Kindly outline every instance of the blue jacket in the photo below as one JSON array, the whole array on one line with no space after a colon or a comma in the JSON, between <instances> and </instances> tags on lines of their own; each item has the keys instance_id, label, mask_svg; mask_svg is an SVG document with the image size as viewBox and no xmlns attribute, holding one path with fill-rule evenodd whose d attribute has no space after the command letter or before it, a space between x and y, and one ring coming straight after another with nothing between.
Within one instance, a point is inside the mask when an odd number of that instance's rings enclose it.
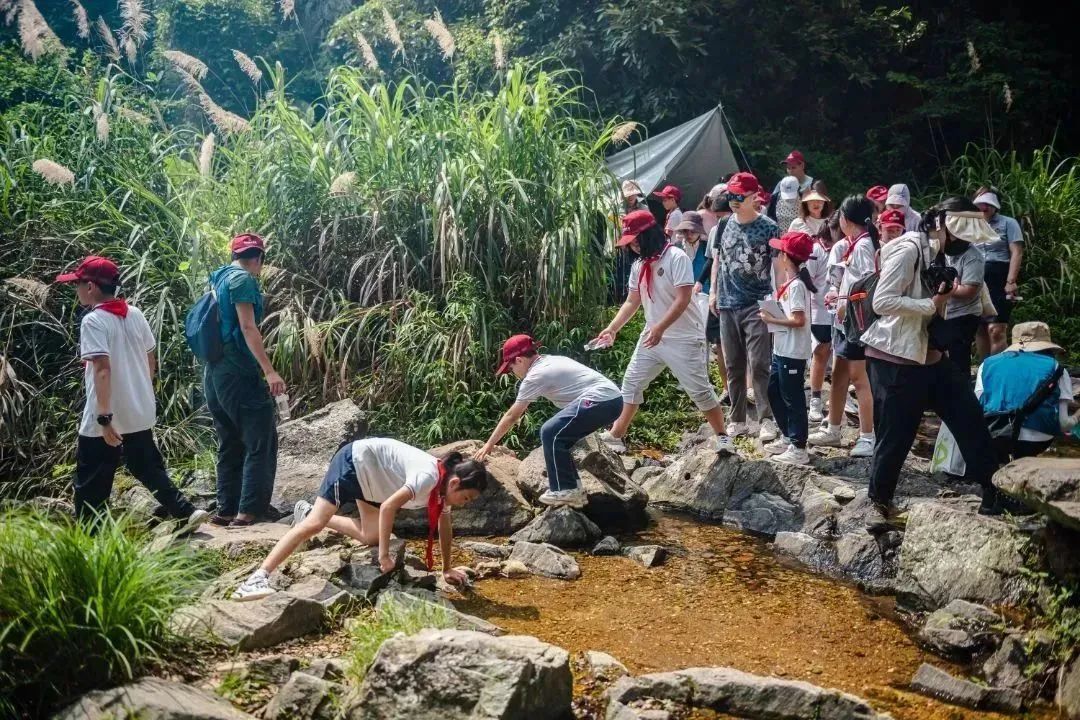
<instances>
[{"instance_id":1,"label":"blue jacket","mask_svg":"<svg viewBox=\"0 0 1080 720\"><path fill-rule=\"evenodd\" d=\"M1032 352L1006 351L985 359L981 369L983 390L980 400L985 415L1004 413L1019 410L1040 385L1050 380L1058 368L1058 363L1053 357ZM1022 424L1023 428L1055 436L1060 434L1058 404L1059 400L1058 393L1054 391Z\"/></svg>"}]
</instances>

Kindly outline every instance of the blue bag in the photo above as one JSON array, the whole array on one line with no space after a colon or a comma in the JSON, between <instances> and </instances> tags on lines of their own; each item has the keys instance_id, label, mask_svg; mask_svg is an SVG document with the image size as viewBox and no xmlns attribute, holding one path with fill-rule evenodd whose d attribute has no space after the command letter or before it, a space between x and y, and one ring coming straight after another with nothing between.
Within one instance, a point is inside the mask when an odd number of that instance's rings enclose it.
<instances>
[{"instance_id":1,"label":"blue bag","mask_svg":"<svg viewBox=\"0 0 1080 720\"><path fill-rule=\"evenodd\" d=\"M221 332L221 318L216 289L210 282L210 288L191 308L185 318L185 338L194 355L205 364L219 361L224 354ZM226 280L230 274L224 272L222 280Z\"/></svg>"}]
</instances>

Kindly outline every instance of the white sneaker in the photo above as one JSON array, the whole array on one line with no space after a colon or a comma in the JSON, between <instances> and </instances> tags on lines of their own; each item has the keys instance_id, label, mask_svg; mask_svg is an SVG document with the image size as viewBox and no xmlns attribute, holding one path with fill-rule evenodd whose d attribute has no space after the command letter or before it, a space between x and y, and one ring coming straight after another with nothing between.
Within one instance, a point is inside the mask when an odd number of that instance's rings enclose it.
<instances>
[{"instance_id":1,"label":"white sneaker","mask_svg":"<svg viewBox=\"0 0 1080 720\"><path fill-rule=\"evenodd\" d=\"M732 422L727 424L727 435L732 438L746 435L748 430L746 423Z\"/></svg>"},{"instance_id":2,"label":"white sneaker","mask_svg":"<svg viewBox=\"0 0 1080 720\"><path fill-rule=\"evenodd\" d=\"M872 457L874 453L876 442L874 438L860 436L849 453L850 457L859 458L865 458Z\"/></svg>"},{"instance_id":3,"label":"white sneaker","mask_svg":"<svg viewBox=\"0 0 1080 720\"><path fill-rule=\"evenodd\" d=\"M834 430L828 427L825 427L810 434L808 440L809 444L819 446L839 447L841 444L841 434L839 430Z\"/></svg>"},{"instance_id":4,"label":"white sneaker","mask_svg":"<svg viewBox=\"0 0 1080 720\"><path fill-rule=\"evenodd\" d=\"M568 490L561 490L555 491L548 489L537 499L543 504L551 506L556 506L565 505L577 509L585 507L588 503L588 499L586 494L580 487Z\"/></svg>"},{"instance_id":5,"label":"white sneaker","mask_svg":"<svg viewBox=\"0 0 1080 720\"><path fill-rule=\"evenodd\" d=\"M754 391L752 387L748 387L746 391L746 399L749 404L756 404L756 400Z\"/></svg>"},{"instance_id":6,"label":"white sneaker","mask_svg":"<svg viewBox=\"0 0 1080 720\"><path fill-rule=\"evenodd\" d=\"M824 406L823 399L819 397L812 397L809 404L808 417L809 422L814 423L821 423L824 419Z\"/></svg>"},{"instance_id":7,"label":"white sneaker","mask_svg":"<svg viewBox=\"0 0 1080 720\"><path fill-rule=\"evenodd\" d=\"M801 465L805 465L809 464L810 460L808 452L805 448L798 448L793 445L789 445L787 449L782 453L774 456L772 459L778 462L789 464Z\"/></svg>"},{"instance_id":8,"label":"white sneaker","mask_svg":"<svg viewBox=\"0 0 1080 720\"><path fill-rule=\"evenodd\" d=\"M779 429L774 420L767 418L761 422L758 438L761 442L768 442L777 439L780 435Z\"/></svg>"},{"instance_id":9,"label":"white sneaker","mask_svg":"<svg viewBox=\"0 0 1080 720\"><path fill-rule=\"evenodd\" d=\"M729 434L716 435L715 442L715 448L717 453L721 455L735 455L737 450L731 435Z\"/></svg>"},{"instance_id":10,"label":"white sneaker","mask_svg":"<svg viewBox=\"0 0 1080 720\"><path fill-rule=\"evenodd\" d=\"M773 455L777 455L786 451L791 444L786 437L780 437L764 445L763 449L766 454Z\"/></svg>"},{"instance_id":11,"label":"white sneaker","mask_svg":"<svg viewBox=\"0 0 1080 720\"><path fill-rule=\"evenodd\" d=\"M858 416L859 414L858 399L849 395L845 405L845 413L849 415Z\"/></svg>"},{"instance_id":12,"label":"white sneaker","mask_svg":"<svg viewBox=\"0 0 1080 720\"><path fill-rule=\"evenodd\" d=\"M254 572L245 582L241 584L231 596L231 600L242 601L250 601L264 598L274 594L275 591L270 587L267 574L260 569Z\"/></svg>"},{"instance_id":13,"label":"white sneaker","mask_svg":"<svg viewBox=\"0 0 1080 720\"><path fill-rule=\"evenodd\" d=\"M291 525L295 527L303 521L313 509L313 505L303 500L295 502Z\"/></svg>"},{"instance_id":14,"label":"white sneaker","mask_svg":"<svg viewBox=\"0 0 1080 720\"><path fill-rule=\"evenodd\" d=\"M195 510L192 514L182 521L174 534L177 537L181 537L193 532L210 518L210 513L204 510Z\"/></svg>"},{"instance_id":15,"label":"white sneaker","mask_svg":"<svg viewBox=\"0 0 1080 720\"><path fill-rule=\"evenodd\" d=\"M615 453L624 454L627 450L626 445L622 439L614 437L610 432L605 430L599 436L599 440Z\"/></svg>"}]
</instances>

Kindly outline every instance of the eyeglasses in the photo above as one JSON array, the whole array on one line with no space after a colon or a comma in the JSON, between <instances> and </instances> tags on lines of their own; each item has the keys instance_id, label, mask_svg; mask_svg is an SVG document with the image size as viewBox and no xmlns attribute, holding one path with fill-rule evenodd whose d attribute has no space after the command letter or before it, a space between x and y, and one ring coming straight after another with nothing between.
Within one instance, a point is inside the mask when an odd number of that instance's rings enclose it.
<instances>
[{"instance_id":1,"label":"eyeglasses","mask_svg":"<svg viewBox=\"0 0 1080 720\"><path fill-rule=\"evenodd\" d=\"M729 203L736 202L741 203L745 201L751 195L745 194L727 193L727 199Z\"/></svg>"}]
</instances>

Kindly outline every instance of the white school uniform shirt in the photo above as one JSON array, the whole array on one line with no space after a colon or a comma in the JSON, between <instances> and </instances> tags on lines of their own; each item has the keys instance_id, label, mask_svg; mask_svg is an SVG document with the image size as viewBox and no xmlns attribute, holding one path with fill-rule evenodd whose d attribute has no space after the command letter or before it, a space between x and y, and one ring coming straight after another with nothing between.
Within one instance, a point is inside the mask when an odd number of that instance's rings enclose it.
<instances>
[{"instance_id":1,"label":"white school uniform shirt","mask_svg":"<svg viewBox=\"0 0 1080 720\"><path fill-rule=\"evenodd\" d=\"M869 234L865 234L854 240L855 246L844 266L844 273L839 292L840 297L839 304L846 305L846 298L852 285L877 271L877 257L873 242Z\"/></svg>"},{"instance_id":2,"label":"white school uniform shirt","mask_svg":"<svg viewBox=\"0 0 1080 720\"><path fill-rule=\"evenodd\" d=\"M597 371L565 356L549 355L541 355L534 361L519 387L516 401L530 403L540 397L544 397L561 409L580 399L595 402L610 400L621 396L621 391L613 382Z\"/></svg>"},{"instance_id":3,"label":"white school uniform shirt","mask_svg":"<svg viewBox=\"0 0 1080 720\"><path fill-rule=\"evenodd\" d=\"M646 320L644 332L660 322L674 303L678 288L695 284L690 258L680 249L670 245L653 264L650 284L651 296L644 286L639 286L643 262L640 258L633 263L627 288L632 292L639 290ZM686 310L665 330L664 339L705 339L705 319L692 297Z\"/></svg>"},{"instance_id":4,"label":"white school uniform shirt","mask_svg":"<svg viewBox=\"0 0 1080 720\"><path fill-rule=\"evenodd\" d=\"M818 291L812 295L810 323L814 325L831 325L832 317L827 308L824 299L829 287L829 252L820 241L815 241L813 251L806 264L812 280Z\"/></svg>"},{"instance_id":5,"label":"white school uniform shirt","mask_svg":"<svg viewBox=\"0 0 1080 720\"><path fill-rule=\"evenodd\" d=\"M438 481L437 459L427 452L400 441L384 438L369 438L352 442L352 460L363 498L374 503L384 502L404 486L412 492L412 499L404 504L404 508L426 508L430 493L436 488Z\"/></svg>"},{"instance_id":6,"label":"white school uniform shirt","mask_svg":"<svg viewBox=\"0 0 1080 720\"><path fill-rule=\"evenodd\" d=\"M669 212L665 222L665 233L669 239L674 239L675 229L682 221L683 212L680 208L675 208Z\"/></svg>"},{"instance_id":7,"label":"white school uniform shirt","mask_svg":"<svg viewBox=\"0 0 1080 720\"><path fill-rule=\"evenodd\" d=\"M111 369L111 386L110 409L113 414L112 427L121 435L152 429L156 422L156 406L147 354L155 349L156 342L152 331L143 313L129 304L127 316L123 318L101 309L90 310L82 319L80 333L80 358L85 361L84 376L86 400L79 431L83 437L103 437L103 428L97 422L97 397L92 359L108 356Z\"/></svg>"},{"instance_id":8,"label":"white school uniform shirt","mask_svg":"<svg viewBox=\"0 0 1080 720\"><path fill-rule=\"evenodd\" d=\"M845 237L834 244L829 252L827 263L827 274L828 280L827 284L828 290L839 295L846 268L843 258L852 241ZM835 327L842 327L836 312L839 301L829 312Z\"/></svg>"},{"instance_id":9,"label":"white school uniform shirt","mask_svg":"<svg viewBox=\"0 0 1080 720\"><path fill-rule=\"evenodd\" d=\"M773 351L776 356L798 360L809 360L812 353L812 338L810 318L807 316L807 322L800 328L773 326L778 329L773 334ZM796 277L789 283L778 288L782 293L777 300L787 317L792 318L794 312L801 311L809 316L811 305L810 293L804 282ZM774 291L773 298L777 297Z\"/></svg>"}]
</instances>

